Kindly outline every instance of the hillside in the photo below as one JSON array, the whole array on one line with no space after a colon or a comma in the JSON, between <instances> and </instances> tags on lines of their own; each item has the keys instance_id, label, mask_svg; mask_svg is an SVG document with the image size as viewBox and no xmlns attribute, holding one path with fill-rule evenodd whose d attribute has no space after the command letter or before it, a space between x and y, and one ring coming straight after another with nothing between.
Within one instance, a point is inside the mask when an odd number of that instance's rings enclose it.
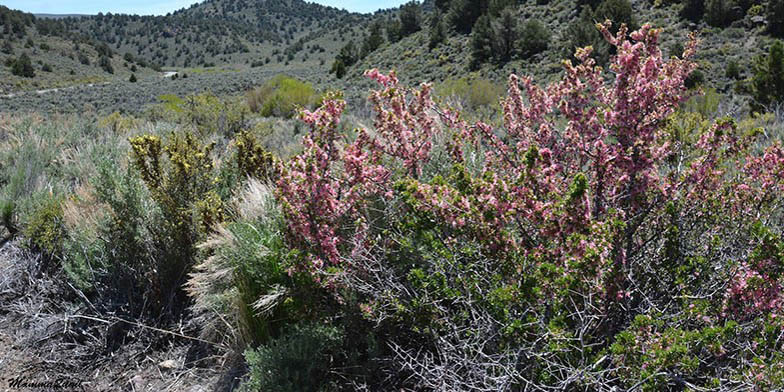
<instances>
[{"instance_id":1,"label":"hillside","mask_svg":"<svg viewBox=\"0 0 784 392\"><path fill-rule=\"evenodd\" d=\"M58 20L37 18L33 15L16 11L0 6L0 65L0 95L7 95L28 90L41 90L67 87L76 85L99 84L119 79L128 80L131 74L135 74L139 77L147 77L158 73L145 62L126 58L110 49L107 45L84 36L66 31ZM29 59L29 66L25 72L14 72L14 63L24 56Z\"/></svg>"},{"instance_id":2,"label":"hillside","mask_svg":"<svg viewBox=\"0 0 784 392\"><path fill-rule=\"evenodd\" d=\"M580 6L573 0L552 0L544 2L527 1L511 8L519 26L531 20L539 21L550 33L546 49L539 53L519 56L501 63L486 61L478 67L472 67L472 35L453 33L435 48L429 49L430 30L426 25L422 30L394 44L385 44L352 67L347 74L347 88L362 90L372 86L363 75L364 70L374 68L385 70L395 69L404 81L416 83L426 81L438 83L452 79L486 79L505 86L508 74L530 75L540 82L551 81L562 72L561 62L574 52L573 27L580 22ZM727 96L732 104L725 102L726 106L743 107L749 91L749 78L753 75L755 61L758 56L766 54L774 38L767 30L767 20L762 17L759 10L768 7L765 3L724 27L711 26L704 19L696 23L682 17L683 5L676 2L652 2L645 0L631 0L631 5L635 23L649 23L662 31L662 48L667 56L680 56L680 51L690 32L697 31L700 41L697 56L700 84L706 88L713 88ZM731 63L737 72L726 72Z\"/></svg>"},{"instance_id":3,"label":"hillside","mask_svg":"<svg viewBox=\"0 0 784 392\"><path fill-rule=\"evenodd\" d=\"M162 66L185 73L227 67L244 80L257 80L251 74L292 73L322 87L345 90L349 97L359 98L370 83L362 74L367 68L395 69L404 81L440 83L460 79L483 79L502 86L511 72L530 74L540 81L550 80L561 72L561 60L570 56L575 45L600 44L592 21L602 19L600 6L611 1L590 3L598 14L585 16L583 5L572 0L501 2L519 30L533 21L547 32L542 48L536 51L522 51L502 61L474 61L475 32L462 31L447 23L449 10L437 8L438 2L425 2L418 11L418 30L401 37L395 33L402 8L362 15L299 0L208 0L163 16L148 16L101 14L92 16L37 20L31 15L16 18L26 21L24 31L5 35L5 51L0 58L5 63L25 52L30 57L37 77L27 78L10 75L10 66L1 70L3 91L7 94L17 91L111 82L126 82L134 67L141 78L155 74L146 67ZM689 32L696 31L700 34L699 69L695 82L731 97L732 107L742 107L750 92L749 81L757 56L765 54L771 42L767 1L743 3L744 14L726 5L727 19L719 25L705 16L695 19L685 17L685 3L632 0L628 11L602 14L621 21L633 17L635 23L647 22L662 30L663 50L669 55L676 55ZM332 73L334 63L352 45L349 56L353 57L344 78L338 80ZM444 24L446 35L437 45L432 45L433 15ZM381 33L372 50L364 49L373 26ZM100 68L101 57L108 53L113 75ZM501 17L497 10L489 29L500 29ZM41 107L58 106L50 100ZM583 41L575 42L575 35L581 36ZM196 85L187 91L200 91ZM526 41L518 38L516 46Z\"/></svg>"},{"instance_id":4,"label":"hillside","mask_svg":"<svg viewBox=\"0 0 784 392\"><path fill-rule=\"evenodd\" d=\"M67 30L80 33L107 44L120 53L129 53L164 66L192 67L219 64L285 63L308 62L308 66L326 59L343 40L343 36L352 34L354 27L363 23L368 17L300 0L209 0L164 16L148 16L101 14L84 18L68 18L61 20Z\"/></svg>"}]
</instances>

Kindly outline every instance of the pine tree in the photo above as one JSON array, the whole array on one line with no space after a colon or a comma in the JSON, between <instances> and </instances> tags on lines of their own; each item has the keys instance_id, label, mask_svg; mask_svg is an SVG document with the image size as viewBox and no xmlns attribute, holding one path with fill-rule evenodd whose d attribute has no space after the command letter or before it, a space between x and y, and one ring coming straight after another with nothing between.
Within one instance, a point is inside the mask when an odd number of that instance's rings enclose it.
<instances>
[{"instance_id":1,"label":"pine tree","mask_svg":"<svg viewBox=\"0 0 784 392\"><path fill-rule=\"evenodd\" d=\"M110 60L108 56L102 56L99 61L99 66L103 69L108 73L113 74L114 70Z\"/></svg>"},{"instance_id":2,"label":"pine tree","mask_svg":"<svg viewBox=\"0 0 784 392\"><path fill-rule=\"evenodd\" d=\"M448 18L450 23L458 32L466 34L470 33L474 27L475 23L478 22L479 17L485 13L488 7L488 0L452 0L450 3L450 9Z\"/></svg>"},{"instance_id":3,"label":"pine tree","mask_svg":"<svg viewBox=\"0 0 784 392\"><path fill-rule=\"evenodd\" d=\"M487 12L492 16L496 17L501 16L502 12L508 8L514 6L517 0L489 0L487 8Z\"/></svg>"},{"instance_id":4,"label":"pine tree","mask_svg":"<svg viewBox=\"0 0 784 392\"><path fill-rule=\"evenodd\" d=\"M401 38L401 22L397 19L393 19L388 22L386 27L387 37L388 41L392 43L398 42Z\"/></svg>"},{"instance_id":5,"label":"pine tree","mask_svg":"<svg viewBox=\"0 0 784 392\"><path fill-rule=\"evenodd\" d=\"M363 44L362 51L362 57L366 56L377 49L383 44L384 40L382 32L382 26L378 23L374 23L369 27L369 35L365 37Z\"/></svg>"},{"instance_id":6,"label":"pine tree","mask_svg":"<svg viewBox=\"0 0 784 392\"><path fill-rule=\"evenodd\" d=\"M683 18L695 23L699 22L702 18L705 11L705 5L704 0L683 0L683 7L680 14Z\"/></svg>"},{"instance_id":7,"label":"pine tree","mask_svg":"<svg viewBox=\"0 0 784 392\"><path fill-rule=\"evenodd\" d=\"M497 61L503 63L510 61L516 54L516 46L519 36L516 17L510 9L503 10L500 16L496 23L496 27L494 30L496 38L494 41L495 43L495 56Z\"/></svg>"},{"instance_id":8,"label":"pine tree","mask_svg":"<svg viewBox=\"0 0 784 392\"><path fill-rule=\"evenodd\" d=\"M129 82L134 83L138 82L137 81L137 76L136 78L135 74L131 74L130 79L129 77Z\"/></svg>"},{"instance_id":9,"label":"pine tree","mask_svg":"<svg viewBox=\"0 0 784 392\"><path fill-rule=\"evenodd\" d=\"M346 67L342 60L338 59L336 59L333 63L330 73L334 73L338 79L342 79L344 75L345 77L346 71Z\"/></svg>"},{"instance_id":10,"label":"pine tree","mask_svg":"<svg viewBox=\"0 0 784 392\"><path fill-rule=\"evenodd\" d=\"M400 24L400 33L403 38L414 33L421 29L421 23L422 13L420 5L414 0L402 5L399 16Z\"/></svg>"},{"instance_id":11,"label":"pine tree","mask_svg":"<svg viewBox=\"0 0 784 392\"><path fill-rule=\"evenodd\" d=\"M520 54L523 58L527 58L543 51L546 50L549 44L550 37L550 33L542 23L535 19L530 19L524 23L520 33L520 38L518 42L519 50Z\"/></svg>"},{"instance_id":12,"label":"pine tree","mask_svg":"<svg viewBox=\"0 0 784 392\"><path fill-rule=\"evenodd\" d=\"M447 36L445 24L443 20L443 14L441 11L437 11L432 14L430 24L430 28L429 49L433 49L445 41Z\"/></svg>"},{"instance_id":13,"label":"pine tree","mask_svg":"<svg viewBox=\"0 0 784 392\"><path fill-rule=\"evenodd\" d=\"M631 3L627 0L604 0L596 9L594 13L594 19L598 21L603 22L608 19L612 22L611 32L615 35L622 24L626 24L630 32L637 29L636 22L634 18Z\"/></svg>"},{"instance_id":14,"label":"pine tree","mask_svg":"<svg viewBox=\"0 0 784 392\"><path fill-rule=\"evenodd\" d=\"M435 5L437 9L438 10L443 13L449 12L451 0L435 0Z\"/></svg>"},{"instance_id":15,"label":"pine tree","mask_svg":"<svg viewBox=\"0 0 784 392\"><path fill-rule=\"evenodd\" d=\"M767 11L768 31L774 36L784 38L784 0L770 0L768 4Z\"/></svg>"},{"instance_id":16,"label":"pine tree","mask_svg":"<svg viewBox=\"0 0 784 392\"><path fill-rule=\"evenodd\" d=\"M565 55L568 56L574 60L573 56L576 48L580 48L588 46L593 46L593 52L592 57L597 60L600 64L606 64L609 59L609 46L595 25L593 13L589 7L584 7L581 12L580 17L569 25L566 36L570 38L570 42L566 49Z\"/></svg>"},{"instance_id":17,"label":"pine tree","mask_svg":"<svg viewBox=\"0 0 784 392\"><path fill-rule=\"evenodd\" d=\"M706 2L705 19L706 23L712 26L717 27L722 27L726 26L727 22L727 11L728 6L726 0L707 0Z\"/></svg>"},{"instance_id":18,"label":"pine tree","mask_svg":"<svg viewBox=\"0 0 784 392\"><path fill-rule=\"evenodd\" d=\"M350 40L341 50L339 54L335 57L338 59L347 67L351 66L357 62L359 58L359 54L357 50L353 40Z\"/></svg>"},{"instance_id":19,"label":"pine tree","mask_svg":"<svg viewBox=\"0 0 784 392\"><path fill-rule=\"evenodd\" d=\"M473 28L471 39L471 45L472 67L476 69L483 63L492 57L494 46L494 30L493 32L491 17L488 15L482 15L476 22Z\"/></svg>"},{"instance_id":20,"label":"pine tree","mask_svg":"<svg viewBox=\"0 0 784 392\"><path fill-rule=\"evenodd\" d=\"M780 103L784 103L784 41L776 40L771 47L768 56L757 58L755 64L755 74L752 80L752 90L755 101L754 110L761 110L772 104Z\"/></svg>"},{"instance_id":21,"label":"pine tree","mask_svg":"<svg viewBox=\"0 0 784 392\"><path fill-rule=\"evenodd\" d=\"M35 77L34 67L33 69L32 63L29 57L25 52L20 57L13 62L11 67L13 75L31 78Z\"/></svg>"}]
</instances>

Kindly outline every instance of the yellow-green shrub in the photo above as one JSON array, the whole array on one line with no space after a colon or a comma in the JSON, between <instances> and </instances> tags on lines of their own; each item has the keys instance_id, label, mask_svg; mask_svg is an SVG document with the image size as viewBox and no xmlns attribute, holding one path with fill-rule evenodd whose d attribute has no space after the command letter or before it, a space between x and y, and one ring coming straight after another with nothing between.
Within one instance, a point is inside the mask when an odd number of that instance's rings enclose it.
<instances>
[{"instance_id":1,"label":"yellow-green shrub","mask_svg":"<svg viewBox=\"0 0 784 392\"><path fill-rule=\"evenodd\" d=\"M236 156L236 161L238 174L242 176L248 176L268 181L272 179L275 172L276 164L276 160L273 154L263 148L257 139L252 133L245 131L238 134L235 140L235 145L237 149Z\"/></svg>"},{"instance_id":2,"label":"yellow-green shrub","mask_svg":"<svg viewBox=\"0 0 784 392\"><path fill-rule=\"evenodd\" d=\"M317 100L318 96L312 85L292 78L285 75L280 75L268 81L262 86L250 91L246 95L246 101L248 106L252 112L260 114L265 117L272 117L270 116L290 118L296 113L297 108L313 106Z\"/></svg>"},{"instance_id":3,"label":"yellow-green shrub","mask_svg":"<svg viewBox=\"0 0 784 392\"><path fill-rule=\"evenodd\" d=\"M480 78L464 78L458 79L450 79L441 84L436 90L438 95L446 99L451 98L456 99L469 108L475 110L485 107L490 107L499 103L500 96L504 91L503 85L495 84L488 80Z\"/></svg>"},{"instance_id":4,"label":"yellow-green shrub","mask_svg":"<svg viewBox=\"0 0 784 392\"><path fill-rule=\"evenodd\" d=\"M29 239L31 245L50 257L59 254L62 250L63 240L66 234L63 222L63 218L62 199L55 197L44 200L33 212L25 226L23 232L24 236Z\"/></svg>"},{"instance_id":5,"label":"yellow-green shrub","mask_svg":"<svg viewBox=\"0 0 784 392\"><path fill-rule=\"evenodd\" d=\"M151 120L165 120L194 126L202 136L216 133L222 135L230 136L248 127L249 111L247 105L244 105L240 99L230 98L220 98L210 93L191 95L182 98L172 94L159 96L160 104L149 107L146 114Z\"/></svg>"},{"instance_id":6,"label":"yellow-green shrub","mask_svg":"<svg viewBox=\"0 0 784 392\"><path fill-rule=\"evenodd\" d=\"M159 136L145 135L130 138L132 162L150 193L152 198L161 210L164 219L156 234L160 243L159 249L164 253L158 256L158 263L153 292L161 294L159 305L168 306L164 301L185 299L180 289L186 274L196 259L196 244L213 225L219 223L223 218L223 207L221 199L215 193L217 179L211 154L215 143L202 143L191 132L179 133L172 132L165 144Z\"/></svg>"},{"instance_id":7,"label":"yellow-green shrub","mask_svg":"<svg viewBox=\"0 0 784 392\"><path fill-rule=\"evenodd\" d=\"M111 129L113 133L118 134L124 133L138 126L140 122L132 116L127 116L116 111L100 119L98 123L100 127Z\"/></svg>"}]
</instances>

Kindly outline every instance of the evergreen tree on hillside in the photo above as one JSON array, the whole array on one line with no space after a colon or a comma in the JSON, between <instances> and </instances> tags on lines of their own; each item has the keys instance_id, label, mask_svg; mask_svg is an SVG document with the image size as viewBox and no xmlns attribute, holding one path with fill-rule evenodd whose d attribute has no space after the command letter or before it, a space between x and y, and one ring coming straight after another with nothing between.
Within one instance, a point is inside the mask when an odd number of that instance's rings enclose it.
<instances>
[{"instance_id":1,"label":"evergreen tree on hillside","mask_svg":"<svg viewBox=\"0 0 784 392\"><path fill-rule=\"evenodd\" d=\"M767 11L768 30L770 34L776 37L784 38L784 0L769 0Z\"/></svg>"},{"instance_id":2,"label":"evergreen tree on hillside","mask_svg":"<svg viewBox=\"0 0 784 392\"><path fill-rule=\"evenodd\" d=\"M490 0L487 7L487 12L492 16L497 17L501 16L502 12L508 8L513 6L516 4L516 0Z\"/></svg>"},{"instance_id":3,"label":"evergreen tree on hillside","mask_svg":"<svg viewBox=\"0 0 784 392\"><path fill-rule=\"evenodd\" d=\"M12 74L19 76L30 78L35 77L34 67L33 69L32 63L29 57L25 52L21 56L12 63L11 68Z\"/></svg>"},{"instance_id":4,"label":"evergreen tree on hillside","mask_svg":"<svg viewBox=\"0 0 784 392\"><path fill-rule=\"evenodd\" d=\"M609 52L610 48L595 25L593 13L589 7L582 8L582 10L579 18L571 23L567 29L566 36L570 39L568 45L566 46L564 55L575 60L573 57L576 48L580 48L588 46L593 46L593 52L592 56L599 64L606 64L609 59Z\"/></svg>"},{"instance_id":5,"label":"evergreen tree on hillside","mask_svg":"<svg viewBox=\"0 0 784 392\"><path fill-rule=\"evenodd\" d=\"M420 5L416 0L412 0L402 6L399 16L400 24L400 35L403 37L413 34L421 29L421 23L422 13Z\"/></svg>"},{"instance_id":6,"label":"evergreen tree on hillside","mask_svg":"<svg viewBox=\"0 0 784 392\"><path fill-rule=\"evenodd\" d=\"M363 42L362 53L362 57L363 57L379 48L383 44L384 40L382 31L382 27L379 23L375 22L369 26L369 34L365 38Z\"/></svg>"},{"instance_id":7,"label":"evergreen tree on hillside","mask_svg":"<svg viewBox=\"0 0 784 392\"><path fill-rule=\"evenodd\" d=\"M578 9L583 10L587 8L594 9L601 3L601 0L577 0L577 3Z\"/></svg>"},{"instance_id":8,"label":"evergreen tree on hillside","mask_svg":"<svg viewBox=\"0 0 784 392\"><path fill-rule=\"evenodd\" d=\"M443 18L443 13L439 10L438 10L432 14L430 22L430 30L429 45L429 49L433 49L442 43L446 40L447 34L446 27Z\"/></svg>"},{"instance_id":9,"label":"evergreen tree on hillside","mask_svg":"<svg viewBox=\"0 0 784 392\"><path fill-rule=\"evenodd\" d=\"M387 22L386 28L387 38L389 42L393 43L398 42L401 38L401 24L399 19L392 19Z\"/></svg>"},{"instance_id":10,"label":"evergreen tree on hillside","mask_svg":"<svg viewBox=\"0 0 784 392\"><path fill-rule=\"evenodd\" d=\"M481 15L482 15L487 11L488 5L488 0L450 0L449 22L458 32L466 34L470 33Z\"/></svg>"},{"instance_id":11,"label":"evergreen tree on hillside","mask_svg":"<svg viewBox=\"0 0 784 392\"><path fill-rule=\"evenodd\" d=\"M102 69L106 72L111 74L115 73L109 57L105 56L102 56L99 61L99 64Z\"/></svg>"},{"instance_id":12,"label":"evergreen tree on hillside","mask_svg":"<svg viewBox=\"0 0 784 392\"><path fill-rule=\"evenodd\" d=\"M449 11L451 3L451 0L435 0L435 5L437 9L443 13L445 13Z\"/></svg>"},{"instance_id":13,"label":"evergreen tree on hillside","mask_svg":"<svg viewBox=\"0 0 784 392\"><path fill-rule=\"evenodd\" d=\"M349 67L356 63L359 59L359 55L356 47L353 40L350 40L342 49L341 47L340 53L335 58L342 61L345 66Z\"/></svg>"},{"instance_id":14,"label":"evergreen tree on hillside","mask_svg":"<svg viewBox=\"0 0 784 392\"><path fill-rule=\"evenodd\" d=\"M495 44L495 56L497 61L503 63L510 61L516 53L516 46L519 36L517 21L517 17L513 11L506 9L501 14L495 24L496 39L494 40Z\"/></svg>"},{"instance_id":15,"label":"evergreen tree on hillside","mask_svg":"<svg viewBox=\"0 0 784 392\"><path fill-rule=\"evenodd\" d=\"M345 76L346 72L346 67L342 60L338 59L336 59L333 63L330 73L334 73L338 79L342 79Z\"/></svg>"},{"instance_id":16,"label":"evergreen tree on hillside","mask_svg":"<svg viewBox=\"0 0 784 392\"><path fill-rule=\"evenodd\" d=\"M727 16L729 4L728 4L727 0L706 0L705 18L705 22L712 26L717 27L723 27L727 25L728 20Z\"/></svg>"},{"instance_id":17,"label":"evergreen tree on hillside","mask_svg":"<svg viewBox=\"0 0 784 392\"><path fill-rule=\"evenodd\" d=\"M687 20L695 23L699 22L702 18L705 11L705 5L704 0L683 0L683 8L681 9L680 16Z\"/></svg>"},{"instance_id":18,"label":"evergreen tree on hillside","mask_svg":"<svg viewBox=\"0 0 784 392\"><path fill-rule=\"evenodd\" d=\"M331 68L330 73L334 73L336 77L341 78L345 75L347 68L356 63L359 59L359 54L353 41L351 39L341 50L339 54L336 57Z\"/></svg>"},{"instance_id":19,"label":"evergreen tree on hillside","mask_svg":"<svg viewBox=\"0 0 784 392\"><path fill-rule=\"evenodd\" d=\"M604 0L596 9L594 13L594 19L600 22L603 22L608 19L612 22L611 33L616 34L621 24L626 24L630 32L637 29L636 22L634 18L631 4L629 0Z\"/></svg>"},{"instance_id":20,"label":"evergreen tree on hillside","mask_svg":"<svg viewBox=\"0 0 784 392\"><path fill-rule=\"evenodd\" d=\"M483 63L492 57L493 53L495 36L492 25L491 17L488 15L481 15L474 25L471 37L471 46L472 68L476 69Z\"/></svg>"},{"instance_id":21,"label":"evergreen tree on hillside","mask_svg":"<svg viewBox=\"0 0 784 392\"><path fill-rule=\"evenodd\" d=\"M764 57L760 57L756 59L754 69L755 73L752 80L752 91L755 101L754 110L762 110L772 104L784 103L784 41L776 40L771 47L768 56Z\"/></svg>"},{"instance_id":22,"label":"evergreen tree on hillside","mask_svg":"<svg viewBox=\"0 0 784 392\"><path fill-rule=\"evenodd\" d=\"M550 39L550 32L542 23L535 19L531 19L525 22L520 32L519 45L519 53L523 58L527 58L543 51L547 49Z\"/></svg>"}]
</instances>

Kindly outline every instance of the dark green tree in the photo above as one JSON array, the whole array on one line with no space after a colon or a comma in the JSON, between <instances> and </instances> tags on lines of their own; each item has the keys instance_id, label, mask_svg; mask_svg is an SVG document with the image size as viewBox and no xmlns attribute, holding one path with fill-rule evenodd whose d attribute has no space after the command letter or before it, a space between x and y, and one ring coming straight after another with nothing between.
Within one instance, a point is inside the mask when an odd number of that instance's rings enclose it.
<instances>
[{"instance_id":1,"label":"dark green tree","mask_svg":"<svg viewBox=\"0 0 784 392\"><path fill-rule=\"evenodd\" d=\"M725 27L728 23L728 14L730 5L727 0L706 0L706 6L704 18L706 23L715 27Z\"/></svg>"},{"instance_id":2,"label":"dark green tree","mask_svg":"<svg viewBox=\"0 0 784 392\"><path fill-rule=\"evenodd\" d=\"M741 77L741 70L739 65L737 61L735 60L730 60L727 64L725 71L725 75L729 78L736 79L740 79Z\"/></svg>"},{"instance_id":3,"label":"dark green tree","mask_svg":"<svg viewBox=\"0 0 784 392\"><path fill-rule=\"evenodd\" d=\"M542 23L535 19L530 19L524 23L520 32L520 38L518 42L519 50L520 55L525 58L532 56L547 49L550 39L550 32Z\"/></svg>"},{"instance_id":4,"label":"dark green tree","mask_svg":"<svg viewBox=\"0 0 784 392\"><path fill-rule=\"evenodd\" d=\"M491 17L488 15L481 15L475 24L471 36L471 46L472 68L477 69L480 65L488 60L492 57L494 48L495 35L493 30Z\"/></svg>"},{"instance_id":5,"label":"dark green tree","mask_svg":"<svg viewBox=\"0 0 784 392\"><path fill-rule=\"evenodd\" d=\"M21 56L12 63L11 68L12 74L19 76L30 78L35 77L34 67L33 69L32 63L29 57L25 52Z\"/></svg>"},{"instance_id":6,"label":"dark green tree","mask_svg":"<svg viewBox=\"0 0 784 392\"><path fill-rule=\"evenodd\" d=\"M389 42L393 43L398 42L402 38L401 33L401 24L399 19L391 19L387 24L386 28L387 38Z\"/></svg>"},{"instance_id":7,"label":"dark green tree","mask_svg":"<svg viewBox=\"0 0 784 392\"><path fill-rule=\"evenodd\" d=\"M342 79L345 76L346 72L346 67L342 60L338 59L336 59L333 63L330 73L334 73L338 79Z\"/></svg>"},{"instance_id":8,"label":"dark green tree","mask_svg":"<svg viewBox=\"0 0 784 392\"><path fill-rule=\"evenodd\" d=\"M341 47L340 53L336 56L336 60L340 60L347 67L349 67L356 63L359 59L359 54L353 40L350 40L342 49Z\"/></svg>"},{"instance_id":9,"label":"dark green tree","mask_svg":"<svg viewBox=\"0 0 784 392\"><path fill-rule=\"evenodd\" d=\"M576 49L588 46L593 46L593 53L592 57L600 64L605 64L609 59L609 45L608 45L595 25L593 13L589 7L582 8L582 10L579 18L571 23L567 29L566 37L569 37L569 43L565 49L564 55L572 59Z\"/></svg>"},{"instance_id":10,"label":"dark green tree","mask_svg":"<svg viewBox=\"0 0 784 392\"><path fill-rule=\"evenodd\" d=\"M784 0L770 0L767 7L767 12L768 30L770 34L776 37L784 38Z\"/></svg>"},{"instance_id":11,"label":"dark green tree","mask_svg":"<svg viewBox=\"0 0 784 392\"><path fill-rule=\"evenodd\" d=\"M403 38L414 33L421 29L422 12L419 3L415 0L413 0L401 6L400 15L399 13L400 27L400 33Z\"/></svg>"},{"instance_id":12,"label":"dark green tree","mask_svg":"<svg viewBox=\"0 0 784 392\"><path fill-rule=\"evenodd\" d=\"M443 19L443 13L438 10L432 14L430 22L430 26L429 49L433 49L445 41L447 36L446 27Z\"/></svg>"},{"instance_id":13,"label":"dark green tree","mask_svg":"<svg viewBox=\"0 0 784 392\"><path fill-rule=\"evenodd\" d=\"M496 21L494 28L495 37L494 44L496 61L503 63L510 61L516 55L516 46L519 36L517 21L517 17L511 9L505 9Z\"/></svg>"},{"instance_id":14,"label":"dark green tree","mask_svg":"<svg viewBox=\"0 0 784 392\"><path fill-rule=\"evenodd\" d=\"M681 17L685 19L695 23L699 22L702 18L704 14L705 10L705 0L683 0L683 7L680 13Z\"/></svg>"},{"instance_id":15,"label":"dark green tree","mask_svg":"<svg viewBox=\"0 0 784 392\"><path fill-rule=\"evenodd\" d=\"M578 9L583 10L587 8L591 9L595 9L601 2L601 0L577 0Z\"/></svg>"},{"instance_id":16,"label":"dark green tree","mask_svg":"<svg viewBox=\"0 0 784 392\"><path fill-rule=\"evenodd\" d=\"M618 30L622 24L626 24L631 32L637 28L631 4L628 0L604 0L596 9L594 13L594 19L600 22L602 22L608 19L612 22L611 30L614 35Z\"/></svg>"},{"instance_id":17,"label":"dark green tree","mask_svg":"<svg viewBox=\"0 0 784 392\"><path fill-rule=\"evenodd\" d=\"M478 19L482 15L486 12L489 4L488 0L452 0L450 3L450 9L448 17L450 23L458 32L466 34L470 33Z\"/></svg>"},{"instance_id":18,"label":"dark green tree","mask_svg":"<svg viewBox=\"0 0 784 392\"><path fill-rule=\"evenodd\" d=\"M762 110L773 104L784 102L784 41L776 40L770 48L768 56L756 58L754 69L754 75L752 81L752 93L755 101L753 106L755 110Z\"/></svg>"},{"instance_id":19,"label":"dark green tree","mask_svg":"<svg viewBox=\"0 0 784 392\"><path fill-rule=\"evenodd\" d=\"M369 30L369 34L365 38L363 43L362 52L362 57L363 57L379 48L383 44L384 40L382 30L382 26L376 22L371 24Z\"/></svg>"},{"instance_id":20,"label":"dark green tree","mask_svg":"<svg viewBox=\"0 0 784 392\"><path fill-rule=\"evenodd\" d=\"M436 9L444 13L448 12L450 8L451 0L435 0L435 3Z\"/></svg>"},{"instance_id":21,"label":"dark green tree","mask_svg":"<svg viewBox=\"0 0 784 392\"><path fill-rule=\"evenodd\" d=\"M130 79L129 77L129 82L134 83L138 82L137 81L137 76L136 78L135 74L131 74Z\"/></svg>"},{"instance_id":22,"label":"dark green tree","mask_svg":"<svg viewBox=\"0 0 784 392\"><path fill-rule=\"evenodd\" d=\"M105 56L102 56L99 61L99 64L102 69L108 73L113 74L114 70L109 57Z\"/></svg>"},{"instance_id":23,"label":"dark green tree","mask_svg":"<svg viewBox=\"0 0 784 392\"><path fill-rule=\"evenodd\" d=\"M491 16L497 17L501 16L502 12L508 8L512 7L516 4L516 0L490 0L488 4L487 11Z\"/></svg>"}]
</instances>

